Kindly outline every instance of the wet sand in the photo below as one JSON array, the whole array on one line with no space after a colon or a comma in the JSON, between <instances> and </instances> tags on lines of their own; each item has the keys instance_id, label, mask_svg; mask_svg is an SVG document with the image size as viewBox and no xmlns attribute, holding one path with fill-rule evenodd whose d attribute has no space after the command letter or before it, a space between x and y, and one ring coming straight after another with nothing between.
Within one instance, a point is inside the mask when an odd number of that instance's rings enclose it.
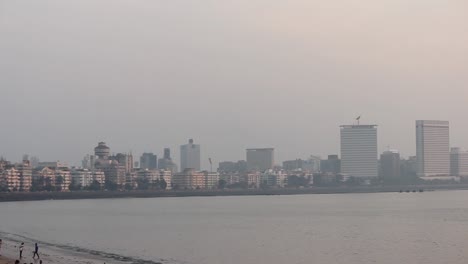
<instances>
[{"instance_id":1,"label":"wet sand","mask_svg":"<svg viewBox=\"0 0 468 264\"><path fill-rule=\"evenodd\" d=\"M15 262L15 260L7 258L3 256L0 256L0 264L14 264Z\"/></svg>"}]
</instances>

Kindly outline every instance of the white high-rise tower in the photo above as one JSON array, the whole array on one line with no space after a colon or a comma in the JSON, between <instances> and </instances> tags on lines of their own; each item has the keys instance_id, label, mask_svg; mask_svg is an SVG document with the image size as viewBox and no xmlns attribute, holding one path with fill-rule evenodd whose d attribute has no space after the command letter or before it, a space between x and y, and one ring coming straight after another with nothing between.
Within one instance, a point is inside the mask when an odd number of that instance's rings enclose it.
<instances>
[{"instance_id":1,"label":"white high-rise tower","mask_svg":"<svg viewBox=\"0 0 468 264\"><path fill-rule=\"evenodd\" d=\"M449 176L450 172L450 154L449 131L449 121L419 120L416 123L416 145L417 167L417 174L419 177L442 176Z\"/></svg>"},{"instance_id":2,"label":"white high-rise tower","mask_svg":"<svg viewBox=\"0 0 468 264\"><path fill-rule=\"evenodd\" d=\"M373 178L378 177L378 159L377 136L377 125L343 125L341 128L341 172L348 176L363 178Z\"/></svg>"},{"instance_id":3,"label":"white high-rise tower","mask_svg":"<svg viewBox=\"0 0 468 264\"><path fill-rule=\"evenodd\" d=\"M190 139L188 144L183 145L180 147L181 163L181 171L184 171L186 169L193 169L196 171L201 171L200 145L194 144L193 139Z\"/></svg>"}]
</instances>

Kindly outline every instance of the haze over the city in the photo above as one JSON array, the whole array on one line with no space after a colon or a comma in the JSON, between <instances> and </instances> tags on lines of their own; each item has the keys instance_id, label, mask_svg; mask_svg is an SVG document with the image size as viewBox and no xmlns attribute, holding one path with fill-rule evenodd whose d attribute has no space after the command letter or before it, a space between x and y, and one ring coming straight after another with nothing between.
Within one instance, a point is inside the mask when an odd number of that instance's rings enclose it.
<instances>
[{"instance_id":1,"label":"haze over the city","mask_svg":"<svg viewBox=\"0 0 468 264\"><path fill-rule=\"evenodd\" d=\"M379 152L389 147L400 150L404 157L415 154L415 119L450 120L451 146L468 147L468 125L466 121L468 90L468 2L459 0L306 1L302 0L281 1L271 0L204 1L186 0L156 1L112 1L108 0L52 1L0 1L0 110L2 116L0 155L12 160L20 160L25 153L37 156L42 160L63 160L77 165L85 154L91 154L98 141L106 141L113 152L154 152L161 156L164 147L171 147L178 161L178 147L190 138L202 146L203 162L206 168L210 156L216 161L245 159L245 149L251 147L276 147L276 161L306 157L312 154L323 155L339 153L339 125L352 123L357 116L362 115L361 123L378 124Z\"/></svg>"}]
</instances>

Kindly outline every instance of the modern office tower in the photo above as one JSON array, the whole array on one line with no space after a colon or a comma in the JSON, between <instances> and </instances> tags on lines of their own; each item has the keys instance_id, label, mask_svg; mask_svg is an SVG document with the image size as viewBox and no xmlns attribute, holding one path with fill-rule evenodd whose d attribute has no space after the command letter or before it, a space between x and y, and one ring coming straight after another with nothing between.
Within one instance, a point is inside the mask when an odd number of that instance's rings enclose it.
<instances>
[{"instance_id":1,"label":"modern office tower","mask_svg":"<svg viewBox=\"0 0 468 264\"><path fill-rule=\"evenodd\" d=\"M164 153L163 158L158 160L158 168L162 170L166 170L172 172L170 173L174 174L178 171L178 167L177 166L172 160L171 156L171 152L169 148L164 148Z\"/></svg>"},{"instance_id":2,"label":"modern office tower","mask_svg":"<svg viewBox=\"0 0 468 264\"><path fill-rule=\"evenodd\" d=\"M260 171L262 172L274 168L274 148L261 148L257 149L246 149L247 170L250 171Z\"/></svg>"},{"instance_id":3,"label":"modern office tower","mask_svg":"<svg viewBox=\"0 0 468 264\"><path fill-rule=\"evenodd\" d=\"M407 158L409 159L402 159L400 160L401 176L404 177L408 178L411 177L416 177L417 173L417 160L416 156L411 156Z\"/></svg>"},{"instance_id":4,"label":"modern office tower","mask_svg":"<svg viewBox=\"0 0 468 264\"><path fill-rule=\"evenodd\" d=\"M320 172L337 174L341 172L341 161L338 156L339 155L328 155L328 159L326 160L321 160L321 164L320 169L322 171Z\"/></svg>"},{"instance_id":5,"label":"modern office tower","mask_svg":"<svg viewBox=\"0 0 468 264\"><path fill-rule=\"evenodd\" d=\"M283 165L282 166L283 170L288 171L293 171L302 170L303 166L303 162L305 162L301 159L294 159L296 160L291 160L283 161Z\"/></svg>"},{"instance_id":6,"label":"modern office tower","mask_svg":"<svg viewBox=\"0 0 468 264\"><path fill-rule=\"evenodd\" d=\"M196 171L200 171L201 169L200 147L200 145L196 144L193 143L193 139L190 139L188 144L183 145L180 147L181 165L181 171L185 171L187 169L193 169Z\"/></svg>"},{"instance_id":7,"label":"modern office tower","mask_svg":"<svg viewBox=\"0 0 468 264\"><path fill-rule=\"evenodd\" d=\"M468 177L468 151L460 149L461 148L452 148L450 154L450 165L451 163L450 175L453 176Z\"/></svg>"},{"instance_id":8,"label":"modern office tower","mask_svg":"<svg viewBox=\"0 0 468 264\"><path fill-rule=\"evenodd\" d=\"M219 163L218 171L223 173L227 173L246 172L247 170L247 168L246 161L242 160L235 162L228 161L224 161Z\"/></svg>"},{"instance_id":9,"label":"modern office tower","mask_svg":"<svg viewBox=\"0 0 468 264\"><path fill-rule=\"evenodd\" d=\"M171 155L170 148L164 148L164 153L163 158L165 159L172 160L171 157Z\"/></svg>"},{"instance_id":10,"label":"modern office tower","mask_svg":"<svg viewBox=\"0 0 468 264\"><path fill-rule=\"evenodd\" d=\"M394 150L389 150L381 154L380 159L382 177L385 179L390 179L399 178L401 175L400 162L400 155L398 151Z\"/></svg>"},{"instance_id":11,"label":"modern office tower","mask_svg":"<svg viewBox=\"0 0 468 264\"><path fill-rule=\"evenodd\" d=\"M321 160L321 158L320 157L311 155L307 160L303 161L302 170L306 172L313 173L315 173L320 172Z\"/></svg>"},{"instance_id":12,"label":"modern office tower","mask_svg":"<svg viewBox=\"0 0 468 264\"><path fill-rule=\"evenodd\" d=\"M57 168L65 168L69 167L68 163L59 161L55 161L53 162L39 162L38 167L42 167Z\"/></svg>"},{"instance_id":13,"label":"modern office tower","mask_svg":"<svg viewBox=\"0 0 468 264\"><path fill-rule=\"evenodd\" d=\"M31 165L33 168L37 167L40 161L38 157L32 156L30 159Z\"/></svg>"},{"instance_id":14,"label":"modern office tower","mask_svg":"<svg viewBox=\"0 0 468 264\"><path fill-rule=\"evenodd\" d=\"M449 176L450 170L449 122L447 121L419 120L416 123L416 145L417 167L417 174L419 177L442 176Z\"/></svg>"},{"instance_id":15,"label":"modern office tower","mask_svg":"<svg viewBox=\"0 0 468 264\"><path fill-rule=\"evenodd\" d=\"M154 170L158 168L157 160L158 162L157 155L156 155L152 153L143 153L141 157L140 158L140 167L141 169L145 169Z\"/></svg>"},{"instance_id":16,"label":"modern office tower","mask_svg":"<svg viewBox=\"0 0 468 264\"><path fill-rule=\"evenodd\" d=\"M127 154L121 153L119 153L114 156L110 156L109 159L113 161L117 161L119 165L124 167L125 169L125 173L129 173L133 171L134 162L133 161L133 156L131 153Z\"/></svg>"},{"instance_id":17,"label":"modern office tower","mask_svg":"<svg viewBox=\"0 0 468 264\"><path fill-rule=\"evenodd\" d=\"M343 125L341 128L341 172L346 175L351 177L368 178L373 178L378 176L378 163L377 156L378 158L377 141L377 125Z\"/></svg>"},{"instance_id":18,"label":"modern office tower","mask_svg":"<svg viewBox=\"0 0 468 264\"><path fill-rule=\"evenodd\" d=\"M84 169L93 170L95 168L96 156L94 155L89 155L89 154L85 156L82 161L82 168Z\"/></svg>"}]
</instances>

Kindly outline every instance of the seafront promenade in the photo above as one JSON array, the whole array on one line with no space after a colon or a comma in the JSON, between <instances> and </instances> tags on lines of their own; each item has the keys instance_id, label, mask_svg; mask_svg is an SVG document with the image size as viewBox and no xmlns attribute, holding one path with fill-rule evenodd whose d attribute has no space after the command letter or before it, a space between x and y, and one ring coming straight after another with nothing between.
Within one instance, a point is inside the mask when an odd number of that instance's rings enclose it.
<instances>
[{"instance_id":1,"label":"seafront promenade","mask_svg":"<svg viewBox=\"0 0 468 264\"><path fill-rule=\"evenodd\" d=\"M455 184L451 185L424 185L402 186L367 186L345 187L320 187L292 189L258 189L236 190L192 190L170 191L124 191L78 192L42 192L20 193L0 193L0 202L23 201L48 200L64 200L87 199L135 198L179 197L192 197L229 196L246 196L269 195L292 195L315 194L333 194L356 193L410 192L428 191L437 190L468 190L468 184Z\"/></svg>"}]
</instances>

